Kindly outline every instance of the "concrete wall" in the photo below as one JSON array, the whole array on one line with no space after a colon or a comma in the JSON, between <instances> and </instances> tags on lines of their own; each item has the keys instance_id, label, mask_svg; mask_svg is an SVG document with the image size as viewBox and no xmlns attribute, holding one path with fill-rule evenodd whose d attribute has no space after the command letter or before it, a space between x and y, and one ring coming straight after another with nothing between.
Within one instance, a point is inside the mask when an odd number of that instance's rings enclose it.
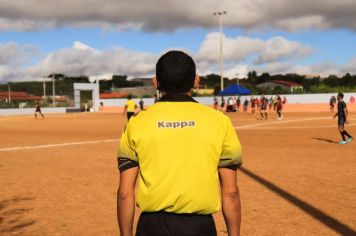
<instances>
[{"instance_id":1,"label":"concrete wall","mask_svg":"<svg viewBox=\"0 0 356 236\"><path fill-rule=\"evenodd\" d=\"M336 96L336 94L302 94L300 95L280 95L283 97L285 96L287 99L287 104L294 104L298 105L299 104L325 104L327 109L327 105L331 96ZM33 108L26 108L22 109L0 109L0 115L33 115L36 109ZM100 99L99 101L103 103L104 107L123 107L127 99ZM60 108L42 108L42 112L45 114L60 113L66 113L66 109L65 106ZM196 97L195 99L202 104L208 105L212 105L214 97ZM345 93L345 99L344 99L347 103L350 101L350 97L353 96L356 98L356 92L354 93ZM155 99L151 98L144 99L144 105L147 106L154 104L154 100ZM242 102L245 98L250 99L251 96L242 96ZM133 99L138 106L138 102L139 104L139 99ZM266 95L267 97L271 97L273 95ZM353 107L356 107L356 104L353 104ZM220 97L218 97L219 101L220 103ZM228 99L228 96L224 97ZM295 110L294 109L289 110Z\"/></svg>"},{"instance_id":2,"label":"concrete wall","mask_svg":"<svg viewBox=\"0 0 356 236\"><path fill-rule=\"evenodd\" d=\"M287 95L280 95L283 97L285 96L287 99L287 103L290 104L305 104L324 103L328 103L331 96L335 96L338 94L333 93L331 94L309 94ZM102 102L104 106L113 107L119 107L124 106L125 103L127 99L101 99L100 102ZM212 105L214 97L195 97L196 100L200 103L207 105ZM347 93L343 94L345 95L344 101L349 102L351 96L354 96L356 99L356 92L354 93ZM148 106L153 104L155 99L151 98L146 98L148 99L143 99L144 101L145 106ZM241 96L242 100L251 98L251 96ZM133 99L133 101L135 101L137 105L139 101L139 99ZM266 95L269 99L269 97L273 97L275 95ZM221 101L220 97L218 97L219 102ZM226 99L230 96L225 96Z\"/></svg>"},{"instance_id":3,"label":"concrete wall","mask_svg":"<svg viewBox=\"0 0 356 236\"><path fill-rule=\"evenodd\" d=\"M4 116L19 115L34 115L35 111L35 108L25 108L19 109L21 108L16 108L14 109L0 109L0 116ZM64 107L60 107L58 108L41 108L41 110L44 115L49 114L59 114L66 113L66 108Z\"/></svg>"},{"instance_id":4,"label":"concrete wall","mask_svg":"<svg viewBox=\"0 0 356 236\"><path fill-rule=\"evenodd\" d=\"M126 98L122 99L100 99L100 103L101 101L103 104L103 106L114 107L120 107L124 106L127 100ZM143 101L145 106L153 105L154 103L154 98L144 98ZM139 105L139 103L140 99L136 98L131 99L138 105Z\"/></svg>"},{"instance_id":5,"label":"concrete wall","mask_svg":"<svg viewBox=\"0 0 356 236\"><path fill-rule=\"evenodd\" d=\"M141 97L146 95L151 96L152 96L156 93L156 89L152 86L154 85L148 85L150 86L144 86L128 88L118 88L113 91L118 92L122 92L131 94L137 97ZM150 83L152 84L152 82Z\"/></svg>"}]
</instances>

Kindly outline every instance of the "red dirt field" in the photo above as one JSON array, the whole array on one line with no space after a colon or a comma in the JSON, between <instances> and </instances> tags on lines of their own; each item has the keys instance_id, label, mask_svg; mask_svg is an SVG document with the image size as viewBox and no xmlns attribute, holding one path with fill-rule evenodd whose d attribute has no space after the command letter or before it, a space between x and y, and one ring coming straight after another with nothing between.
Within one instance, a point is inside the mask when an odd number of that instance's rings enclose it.
<instances>
[{"instance_id":1,"label":"red dirt field","mask_svg":"<svg viewBox=\"0 0 356 236\"><path fill-rule=\"evenodd\" d=\"M93 114L80 114L49 115L44 119L35 120L33 116L0 117L0 235L119 235L116 220L116 194L119 178L116 159L117 144L126 121L122 114L99 113ZM346 145L338 145L339 135L331 113L312 112L314 113L286 113L283 121L277 121L275 114L270 114L270 119L266 121L258 120L258 115L236 113L228 114L231 118L243 146L244 158L243 168L238 171L238 182L241 194L242 206L242 235L356 235L356 141ZM227 235L221 212L214 214L219 235ZM356 137L356 113L352 111L347 130ZM137 210L136 221L139 213Z\"/></svg>"},{"instance_id":2,"label":"red dirt field","mask_svg":"<svg viewBox=\"0 0 356 236\"><path fill-rule=\"evenodd\" d=\"M301 104L290 104L288 103L283 106L283 110L286 112L321 112L328 111L329 109L329 104L327 103L321 103ZM100 112L113 113L122 113L124 109L124 107L118 107L113 106L113 107L108 106L104 106L99 108ZM347 105L348 111L352 112L356 112L356 103L347 103ZM242 110L242 105L240 108L241 112ZM250 112L250 107L249 110Z\"/></svg>"}]
</instances>

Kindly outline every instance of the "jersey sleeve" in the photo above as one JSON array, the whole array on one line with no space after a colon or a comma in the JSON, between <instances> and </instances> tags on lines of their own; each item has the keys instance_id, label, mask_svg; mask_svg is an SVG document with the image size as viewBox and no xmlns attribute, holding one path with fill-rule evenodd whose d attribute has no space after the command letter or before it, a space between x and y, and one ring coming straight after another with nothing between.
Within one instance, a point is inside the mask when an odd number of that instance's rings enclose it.
<instances>
[{"instance_id":1,"label":"jersey sleeve","mask_svg":"<svg viewBox=\"0 0 356 236\"><path fill-rule=\"evenodd\" d=\"M227 168L236 170L238 168L242 165L242 148L237 136L236 132L230 120L227 117L226 126L225 137L224 137L221 156L219 162L219 168Z\"/></svg>"},{"instance_id":2,"label":"jersey sleeve","mask_svg":"<svg viewBox=\"0 0 356 236\"><path fill-rule=\"evenodd\" d=\"M129 131L127 125L122 135L119 143L118 158L118 167L120 172L122 172L128 169L138 166L138 162L137 155L135 148L134 141L130 139Z\"/></svg>"}]
</instances>

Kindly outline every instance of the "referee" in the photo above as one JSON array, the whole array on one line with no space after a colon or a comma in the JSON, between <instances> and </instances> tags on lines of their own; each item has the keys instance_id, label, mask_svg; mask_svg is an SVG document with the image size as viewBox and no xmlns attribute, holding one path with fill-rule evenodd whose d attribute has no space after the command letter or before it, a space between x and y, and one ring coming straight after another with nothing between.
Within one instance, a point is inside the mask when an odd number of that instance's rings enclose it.
<instances>
[{"instance_id":1,"label":"referee","mask_svg":"<svg viewBox=\"0 0 356 236\"><path fill-rule=\"evenodd\" d=\"M126 114L128 120L130 120L130 118L134 115L137 108L136 102L132 101L132 96L130 95L128 95L128 99L125 104L124 111L124 115Z\"/></svg>"},{"instance_id":2,"label":"referee","mask_svg":"<svg viewBox=\"0 0 356 236\"><path fill-rule=\"evenodd\" d=\"M222 201L222 209L229 236L240 235L241 210L236 171L241 164L242 158L241 146L233 126L229 118L220 112L198 103L191 96L192 88L199 85L199 78L196 74L196 68L193 59L185 53L178 51L170 51L161 57L156 64L156 77L153 81L156 88L160 89L163 96L160 101L130 119L121 137L118 154L118 159L120 174L120 184L117 197L118 208L117 209L120 232L122 236L131 236L133 232L133 223L135 207L135 202L142 212L137 225L136 236L147 236L172 235L179 236L194 235L217 235L215 225L212 214L220 210ZM136 185L136 179L138 179L138 189L135 197Z\"/></svg>"}]
</instances>

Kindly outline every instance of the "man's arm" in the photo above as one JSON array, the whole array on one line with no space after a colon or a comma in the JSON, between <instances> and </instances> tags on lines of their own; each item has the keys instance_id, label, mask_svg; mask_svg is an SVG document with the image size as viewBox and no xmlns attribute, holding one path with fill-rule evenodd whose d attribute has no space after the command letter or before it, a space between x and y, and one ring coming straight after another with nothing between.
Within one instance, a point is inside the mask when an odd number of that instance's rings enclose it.
<instances>
[{"instance_id":1,"label":"man's arm","mask_svg":"<svg viewBox=\"0 0 356 236\"><path fill-rule=\"evenodd\" d=\"M127 112L127 105L125 105L124 108L123 116L126 116Z\"/></svg>"},{"instance_id":2,"label":"man's arm","mask_svg":"<svg viewBox=\"0 0 356 236\"><path fill-rule=\"evenodd\" d=\"M345 123L348 124L348 110L346 106L344 108L345 119Z\"/></svg>"},{"instance_id":3,"label":"man's arm","mask_svg":"<svg viewBox=\"0 0 356 236\"><path fill-rule=\"evenodd\" d=\"M219 168L219 175L221 188L222 208L223 213L228 233L229 236L240 236L241 214L241 208L240 197L238 188L237 183L237 171L232 169L226 168Z\"/></svg>"},{"instance_id":4,"label":"man's arm","mask_svg":"<svg viewBox=\"0 0 356 236\"><path fill-rule=\"evenodd\" d=\"M338 116L338 112L336 112L333 117L334 119Z\"/></svg>"},{"instance_id":5,"label":"man's arm","mask_svg":"<svg viewBox=\"0 0 356 236\"><path fill-rule=\"evenodd\" d=\"M136 182L138 171L138 167L134 167L124 171L120 173L120 183L117 195L117 218L121 236L132 236L133 222L134 218L135 206L135 190Z\"/></svg>"}]
</instances>

